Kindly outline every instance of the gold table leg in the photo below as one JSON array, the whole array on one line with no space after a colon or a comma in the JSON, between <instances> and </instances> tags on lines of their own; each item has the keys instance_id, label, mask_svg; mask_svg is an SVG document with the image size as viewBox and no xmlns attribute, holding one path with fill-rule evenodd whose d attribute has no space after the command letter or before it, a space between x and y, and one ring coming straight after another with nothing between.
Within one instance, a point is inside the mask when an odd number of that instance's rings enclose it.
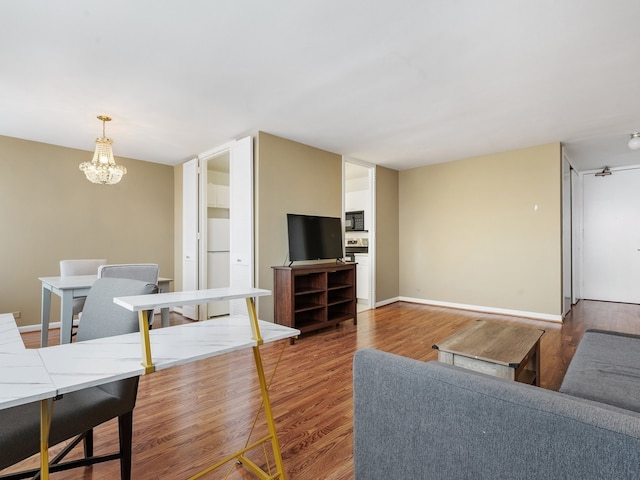
<instances>
[{"instance_id":1,"label":"gold table leg","mask_svg":"<svg viewBox=\"0 0 640 480\"><path fill-rule=\"evenodd\" d=\"M263 344L263 342L260 332L253 298L247 298L246 301L253 337L257 344L253 347L254 362L260 385L261 395L269 432L270 434L208 468L191 477L190 480L195 480L229 462L234 459L239 462L260 479L265 480L277 479L286 480L283 463L268 392L268 386L264 372L259 346ZM275 462L276 471L273 473L266 472L254 462L245 456L248 451L269 441L271 441L272 450Z\"/></svg>"},{"instance_id":2,"label":"gold table leg","mask_svg":"<svg viewBox=\"0 0 640 480\"><path fill-rule=\"evenodd\" d=\"M147 311L140 310L139 313L139 328L141 337L142 357L142 365L145 370L145 374L147 374L155 372L155 367L153 364L151 352L149 332L148 316Z\"/></svg>"},{"instance_id":3,"label":"gold table leg","mask_svg":"<svg viewBox=\"0 0 640 480\"><path fill-rule=\"evenodd\" d=\"M40 478L43 480L49 480L49 457L48 453L49 441L49 435L53 410L53 399L49 398L50 399L44 399L40 401L40 453Z\"/></svg>"}]
</instances>

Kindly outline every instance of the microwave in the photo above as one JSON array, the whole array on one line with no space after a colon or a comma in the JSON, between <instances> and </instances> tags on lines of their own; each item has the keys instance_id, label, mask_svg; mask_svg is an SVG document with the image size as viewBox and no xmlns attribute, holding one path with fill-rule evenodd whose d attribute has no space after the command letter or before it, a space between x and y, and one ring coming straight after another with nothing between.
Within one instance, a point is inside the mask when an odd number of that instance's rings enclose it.
<instances>
[{"instance_id":1,"label":"microwave","mask_svg":"<svg viewBox=\"0 0 640 480\"><path fill-rule=\"evenodd\" d=\"M365 231L364 220L364 211L351 211L345 213L345 231Z\"/></svg>"}]
</instances>

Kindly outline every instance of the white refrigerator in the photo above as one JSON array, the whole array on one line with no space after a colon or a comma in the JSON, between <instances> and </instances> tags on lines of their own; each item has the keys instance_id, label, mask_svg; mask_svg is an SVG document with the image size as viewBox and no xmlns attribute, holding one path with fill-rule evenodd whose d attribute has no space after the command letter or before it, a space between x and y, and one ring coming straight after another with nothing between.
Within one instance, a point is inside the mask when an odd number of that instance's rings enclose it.
<instances>
[{"instance_id":1,"label":"white refrigerator","mask_svg":"<svg viewBox=\"0 0 640 480\"><path fill-rule=\"evenodd\" d=\"M207 245L207 288L221 288L230 286L230 261L229 252L230 240L229 219L213 218L208 220ZM230 311L228 301L221 301L219 302L210 302L208 305L207 315L209 318L217 316L228 315Z\"/></svg>"}]
</instances>

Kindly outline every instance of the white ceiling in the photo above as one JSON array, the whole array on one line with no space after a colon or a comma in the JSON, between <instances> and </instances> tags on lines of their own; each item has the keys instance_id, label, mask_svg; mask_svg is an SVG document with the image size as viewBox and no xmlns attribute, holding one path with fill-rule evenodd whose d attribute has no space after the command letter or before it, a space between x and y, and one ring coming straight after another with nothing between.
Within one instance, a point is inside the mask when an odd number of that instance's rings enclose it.
<instances>
[{"instance_id":1,"label":"white ceiling","mask_svg":"<svg viewBox=\"0 0 640 480\"><path fill-rule=\"evenodd\" d=\"M560 141L579 170L640 163L640 152L626 148L629 133L640 130L640 59L640 0L227 0L129 0L93 1L5 0L0 6L0 134L91 151L102 126L95 117L102 113L114 118L106 127L116 155L174 165L227 142L259 130L383 166L400 169Z\"/></svg>"}]
</instances>

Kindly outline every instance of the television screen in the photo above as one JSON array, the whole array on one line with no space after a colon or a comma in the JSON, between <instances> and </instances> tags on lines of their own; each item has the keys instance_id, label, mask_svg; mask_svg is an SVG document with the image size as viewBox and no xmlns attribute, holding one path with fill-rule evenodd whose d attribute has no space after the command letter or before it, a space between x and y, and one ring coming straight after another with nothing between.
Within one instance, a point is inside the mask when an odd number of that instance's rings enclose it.
<instances>
[{"instance_id":1,"label":"television screen","mask_svg":"<svg viewBox=\"0 0 640 480\"><path fill-rule=\"evenodd\" d=\"M295 214L287 214L288 230L289 256L290 261L330 259L338 259L343 257L343 235L341 218L303 215Z\"/></svg>"}]
</instances>

